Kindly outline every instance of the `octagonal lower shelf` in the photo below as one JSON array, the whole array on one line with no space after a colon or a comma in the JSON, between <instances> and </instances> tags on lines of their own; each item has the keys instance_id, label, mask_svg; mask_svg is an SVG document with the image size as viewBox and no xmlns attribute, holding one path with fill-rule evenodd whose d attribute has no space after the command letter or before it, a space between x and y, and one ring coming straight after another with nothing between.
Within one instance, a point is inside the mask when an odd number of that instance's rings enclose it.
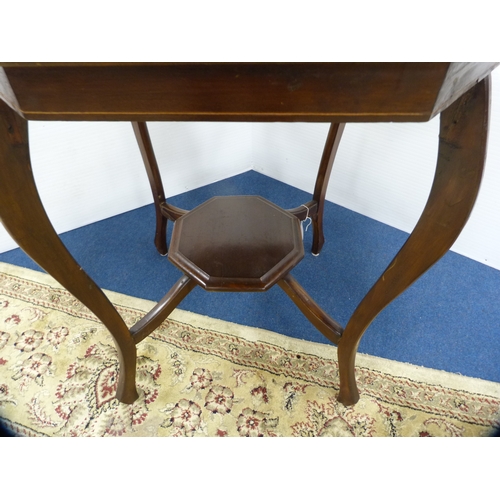
<instances>
[{"instance_id":1,"label":"octagonal lower shelf","mask_svg":"<svg viewBox=\"0 0 500 500\"><path fill-rule=\"evenodd\" d=\"M265 291L274 285L290 271L304 256L304 252L299 220L293 215L260 196L223 196L212 198L181 217L175 222L170 245L169 260L206 290L217 291Z\"/></svg>"}]
</instances>

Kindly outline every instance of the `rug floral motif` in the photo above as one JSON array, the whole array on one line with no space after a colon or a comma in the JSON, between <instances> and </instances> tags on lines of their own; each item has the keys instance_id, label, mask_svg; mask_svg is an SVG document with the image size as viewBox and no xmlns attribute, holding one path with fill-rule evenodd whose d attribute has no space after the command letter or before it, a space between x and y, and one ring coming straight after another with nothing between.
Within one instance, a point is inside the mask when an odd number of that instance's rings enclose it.
<instances>
[{"instance_id":1,"label":"rug floral motif","mask_svg":"<svg viewBox=\"0 0 500 500\"><path fill-rule=\"evenodd\" d=\"M357 378L361 391L361 399L355 406L345 407L336 400L338 389L338 369L335 347L321 346L321 355L311 352L307 342L293 340L284 346L281 336L270 332L246 335L247 327L232 324L229 332L215 329L207 317L207 328L202 317L183 312L166 321L150 336L138 345L137 380L139 399L129 406L115 400L118 372L117 354L111 336L94 315L69 293L46 281L50 278L37 273L8 266L0 274L0 421L10 432L23 436L297 436L487 436L498 423L500 396L454 388L389 373L360 365L357 369ZM128 326L134 324L147 310L139 299L134 306L130 297L123 306L117 293L111 297Z\"/></svg>"}]
</instances>

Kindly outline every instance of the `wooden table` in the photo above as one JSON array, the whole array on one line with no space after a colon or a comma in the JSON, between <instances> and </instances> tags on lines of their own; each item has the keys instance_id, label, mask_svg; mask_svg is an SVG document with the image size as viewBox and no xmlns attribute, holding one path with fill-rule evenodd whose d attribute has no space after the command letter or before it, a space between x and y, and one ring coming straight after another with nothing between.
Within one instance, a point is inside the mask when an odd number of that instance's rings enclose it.
<instances>
[{"instance_id":1,"label":"wooden table","mask_svg":"<svg viewBox=\"0 0 500 500\"><path fill-rule=\"evenodd\" d=\"M473 208L480 184L485 160L488 124L490 74L497 63L164 63L70 64L8 63L0 69L0 217L6 229L26 253L94 313L112 334L118 351L120 370L117 399L129 404L137 398L135 383L136 345L143 337L138 325L129 329L97 284L83 270L64 246L50 223L37 192L30 165L27 120L150 121L204 121L367 122L422 122L440 114L439 150L435 177L427 204L411 235L391 263L357 307L338 341L340 380L339 401L347 405L356 403L359 398L354 372L357 347L364 332L379 313L448 251L462 230Z\"/></svg>"}]
</instances>

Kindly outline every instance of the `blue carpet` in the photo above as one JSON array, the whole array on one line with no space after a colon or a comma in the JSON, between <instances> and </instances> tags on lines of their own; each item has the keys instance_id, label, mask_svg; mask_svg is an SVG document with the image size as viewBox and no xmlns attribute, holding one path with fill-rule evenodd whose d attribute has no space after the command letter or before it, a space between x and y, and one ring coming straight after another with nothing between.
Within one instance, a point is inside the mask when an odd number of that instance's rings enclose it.
<instances>
[{"instance_id":1,"label":"blue carpet","mask_svg":"<svg viewBox=\"0 0 500 500\"><path fill-rule=\"evenodd\" d=\"M500 334L500 272L452 252L448 252L443 259L379 315L364 335L358 351L377 356L500 382ZM407 238L408 234L328 202L325 211L325 228L326 242L320 257L314 257L309 253L313 231L305 233L306 256L292 273L313 298L333 317L345 326L356 306L392 259ZM154 207L150 205L64 234L60 237L80 264L101 287L158 302L180 276L180 272L165 258L157 253L153 243L154 229ZM268 329L290 336L325 343L329 343L303 316L278 286L265 293L208 293L197 287L181 304L181 308L225 320ZM169 199L173 204L189 209L215 195L258 194L285 208L295 207L311 199L311 195L252 171ZM0 260L28 268L40 270L21 250L14 250L0 255Z\"/></svg>"}]
</instances>

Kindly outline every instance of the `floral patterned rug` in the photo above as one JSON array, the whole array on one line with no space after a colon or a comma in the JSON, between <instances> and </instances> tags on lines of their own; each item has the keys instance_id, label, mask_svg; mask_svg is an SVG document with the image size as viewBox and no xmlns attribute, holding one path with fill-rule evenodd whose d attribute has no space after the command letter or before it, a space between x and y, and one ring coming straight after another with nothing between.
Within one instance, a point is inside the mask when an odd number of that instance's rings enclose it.
<instances>
[{"instance_id":1,"label":"floral patterned rug","mask_svg":"<svg viewBox=\"0 0 500 500\"><path fill-rule=\"evenodd\" d=\"M362 436L488 436L499 424L500 384L455 375L359 354L357 360L357 377L362 398L354 407L347 408L335 401L338 390L338 367L335 347L293 339L271 332L228 323L178 310L159 328L138 346L138 400L129 406L114 399L117 377L117 356L111 336L89 310L46 275L7 264L0 264L0 423L11 433L22 436ZM153 306L151 302L106 291L127 324L131 325Z\"/></svg>"}]
</instances>

